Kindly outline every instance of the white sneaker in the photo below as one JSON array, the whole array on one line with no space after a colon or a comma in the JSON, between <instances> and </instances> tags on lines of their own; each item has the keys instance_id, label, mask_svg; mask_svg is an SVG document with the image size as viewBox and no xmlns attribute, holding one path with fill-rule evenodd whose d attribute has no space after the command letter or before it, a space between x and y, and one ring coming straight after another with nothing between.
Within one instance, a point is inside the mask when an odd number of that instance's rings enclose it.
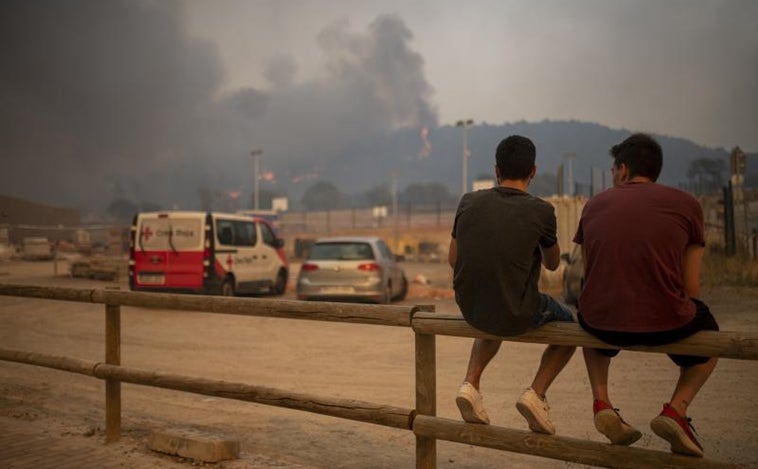
<instances>
[{"instance_id":1,"label":"white sneaker","mask_svg":"<svg viewBox=\"0 0 758 469\"><path fill-rule=\"evenodd\" d=\"M548 434L552 435L555 434L555 428L548 416L549 406L546 399L540 398L530 386L520 397L516 404L517 409L527 421L531 430L535 432Z\"/></svg>"},{"instance_id":2,"label":"white sneaker","mask_svg":"<svg viewBox=\"0 0 758 469\"><path fill-rule=\"evenodd\" d=\"M482 396L476 388L468 382L463 382L458 391L456 399L456 403L461 413L463 420L469 423L489 424L490 420L484 408Z\"/></svg>"}]
</instances>

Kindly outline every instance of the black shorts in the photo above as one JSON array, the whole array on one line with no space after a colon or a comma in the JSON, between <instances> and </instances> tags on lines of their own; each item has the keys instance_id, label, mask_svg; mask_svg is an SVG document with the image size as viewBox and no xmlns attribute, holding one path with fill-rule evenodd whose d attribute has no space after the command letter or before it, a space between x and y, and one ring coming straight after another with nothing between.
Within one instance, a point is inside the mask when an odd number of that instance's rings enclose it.
<instances>
[{"instance_id":1,"label":"black shorts","mask_svg":"<svg viewBox=\"0 0 758 469\"><path fill-rule=\"evenodd\" d=\"M707 305L698 299L690 299L695 303L696 311L695 317L690 322L679 328L667 331L653 332L620 332L595 329L585 323L579 311L578 320L581 327L590 334L608 344L622 347L626 346L643 345L654 346L672 343L690 336L697 332L705 330L718 331L719 327L715 319L712 315ZM711 357L672 354L668 354L672 361L680 367L689 367L707 362ZM610 357L616 356L620 350L606 349L595 349L601 354Z\"/></svg>"}]
</instances>

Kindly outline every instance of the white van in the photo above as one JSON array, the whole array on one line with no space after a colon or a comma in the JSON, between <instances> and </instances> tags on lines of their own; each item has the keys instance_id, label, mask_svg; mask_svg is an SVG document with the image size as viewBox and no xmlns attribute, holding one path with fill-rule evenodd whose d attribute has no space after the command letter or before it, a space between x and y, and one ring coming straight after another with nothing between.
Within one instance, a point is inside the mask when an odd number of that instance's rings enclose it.
<instances>
[{"instance_id":1,"label":"white van","mask_svg":"<svg viewBox=\"0 0 758 469\"><path fill-rule=\"evenodd\" d=\"M283 249L284 241L276 236L273 229L266 220L255 217L213 212L181 211L142 212L135 216L131 230L129 273L129 282L131 290L156 291L181 291L227 295L266 293L280 295L285 291L289 273L289 264Z\"/></svg>"}]
</instances>

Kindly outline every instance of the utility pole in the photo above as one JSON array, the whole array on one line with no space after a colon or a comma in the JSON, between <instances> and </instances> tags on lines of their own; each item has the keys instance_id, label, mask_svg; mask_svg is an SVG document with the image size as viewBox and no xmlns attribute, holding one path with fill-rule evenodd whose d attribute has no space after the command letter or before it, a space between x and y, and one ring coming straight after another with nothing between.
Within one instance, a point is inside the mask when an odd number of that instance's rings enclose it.
<instances>
[{"instance_id":1,"label":"utility pole","mask_svg":"<svg viewBox=\"0 0 758 469\"><path fill-rule=\"evenodd\" d=\"M749 244L750 232L748 224L748 203L745 195L743 186L746 169L746 156L739 146L732 148L731 157L732 176L731 181L734 188L734 198L737 205L742 204L743 210L743 225L741 230L745 240L745 251L749 253Z\"/></svg>"},{"instance_id":2,"label":"utility pole","mask_svg":"<svg viewBox=\"0 0 758 469\"><path fill-rule=\"evenodd\" d=\"M392 176L392 200L393 206L394 228L394 240L395 254L400 254L399 239L399 218L398 207L397 184L397 173L393 171Z\"/></svg>"},{"instance_id":3,"label":"utility pole","mask_svg":"<svg viewBox=\"0 0 758 469\"><path fill-rule=\"evenodd\" d=\"M468 174L467 176L468 159L470 155L467 144L467 127L473 124L473 119L466 119L457 121L456 127L463 127L462 159L462 188L461 197L468 191Z\"/></svg>"},{"instance_id":4,"label":"utility pole","mask_svg":"<svg viewBox=\"0 0 758 469\"><path fill-rule=\"evenodd\" d=\"M576 157L575 153L568 153L564 155L564 158L568 160L568 186L567 195L571 197L575 195L575 185L573 171L573 162Z\"/></svg>"},{"instance_id":5,"label":"utility pole","mask_svg":"<svg viewBox=\"0 0 758 469\"><path fill-rule=\"evenodd\" d=\"M255 211L259 210L259 181L260 177L259 162L260 156L264 151L260 149L256 149L250 152L253 158L254 172L254 189L253 193L254 203L254 209Z\"/></svg>"}]
</instances>

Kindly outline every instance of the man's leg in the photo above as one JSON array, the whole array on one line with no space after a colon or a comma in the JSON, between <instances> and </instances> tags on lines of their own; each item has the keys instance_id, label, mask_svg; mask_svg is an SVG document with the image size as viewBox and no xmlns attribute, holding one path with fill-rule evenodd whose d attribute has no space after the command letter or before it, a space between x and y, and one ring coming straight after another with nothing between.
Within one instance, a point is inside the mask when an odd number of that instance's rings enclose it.
<instances>
[{"instance_id":1,"label":"man's leg","mask_svg":"<svg viewBox=\"0 0 758 469\"><path fill-rule=\"evenodd\" d=\"M668 355L680 369L680 376L669 404L679 415L686 418L687 409L696 395L710 376L719 360L715 357L708 358L675 354ZM696 308L695 316L691 322L682 328L690 334L702 330L719 331L719 326L706 304L699 300L692 298ZM672 339L679 340L678 337Z\"/></svg>"},{"instance_id":2,"label":"man's leg","mask_svg":"<svg viewBox=\"0 0 758 469\"><path fill-rule=\"evenodd\" d=\"M548 388L573 355L576 347L570 346L549 345L543 353L540 365L531 386L521 395L516 404L517 409L527 421L530 429L536 432L550 434L555 434L555 428L548 416L549 407L545 395Z\"/></svg>"},{"instance_id":3,"label":"man's leg","mask_svg":"<svg viewBox=\"0 0 758 469\"><path fill-rule=\"evenodd\" d=\"M709 377L716 365L718 360L714 357L703 363L686 366L680 366L680 376L671 399L670 403L664 405L660 414L651 421L651 428L656 434L670 443L672 452L701 457L705 454L702 446L697 439L689 418L686 415L688 407L698 392Z\"/></svg>"},{"instance_id":4,"label":"man's leg","mask_svg":"<svg viewBox=\"0 0 758 469\"><path fill-rule=\"evenodd\" d=\"M572 346L565 346L549 345L543 352L540 364L530 387L521 395L516 404L517 409L527 421L530 429L538 433L555 434L555 428L548 416L549 406L546 399L545 394L550 385L572 357L576 347ZM564 322L574 322L574 314L570 308L548 295L540 293L540 307L534 316L532 327L538 328L547 323L555 321Z\"/></svg>"},{"instance_id":5,"label":"man's leg","mask_svg":"<svg viewBox=\"0 0 758 469\"><path fill-rule=\"evenodd\" d=\"M608 392L608 379L611 357L602 353L596 349L584 348L583 353L593 396L593 418L596 429L610 440L612 444L629 445L641 438L642 433L624 421L618 412L611 404Z\"/></svg>"},{"instance_id":6,"label":"man's leg","mask_svg":"<svg viewBox=\"0 0 758 469\"><path fill-rule=\"evenodd\" d=\"M568 346L548 345L543 353L540 365L532 383L531 388L542 398L544 398L547 390L557 376L564 368L574 354L576 347L572 346Z\"/></svg>"},{"instance_id":7,"label":"man's leg","mask_svg":"<svg viewBox=\"0 0 758 469\"><path fill-rule=\"evenodd\" d=\"M456 403L461 413L462 417L466 422L472 423L489 424L489 418L484 408L482 397L479 390L481 375L488 364L497 353L502 343L501 340L482 339L476 338L472 347L465 380L461 385L456 396Z\"/></svg>"},{"instance_id":8,"label":"man's leg","mask_svg":"<svg viewBox=\"0 0 758 469\"><path fill-rule=\"evenodd\" d=\"M591 348L584 348L583 352L585 364L587 369L594 400L599 400L610 404L608 392L608 378L609 366L611 361L611 357L602 354L595 349Z\"/></svg>"},{"instance_id":9,"label":"man's leg","mask_svg":"<svg viewBox=\"0 0 758 469\"><path fill-rule=\"evenodd\" d=\"M550 345L544 350L541 361L531 387L541 398L544 398L546 391L574 354L576 347L572 346L567 346ZM567 306L548 295L540 293L540 311L534 316L533 325L536 329L549 322L575 322L574 315L571 309Z\"/></svg>"},{"instance_id":10,"label":"man's leg","mask_svg":"<svg viewBox=\"0 0 758 469\"><path fill-rule=\"evenodd\" d=\"M471 384L478 390L480 386L481 375L488 364L497 353L502 344L502 340L494 340L477 338L473 343L465 379L465 381Z\"/></svg>"},{"instance_id":11,"label":"man's leg","mask_svg":"<svg viewBox=\"0 0 758 469\"><path fill-rule=\"evenodd\" d=\"M670 402L670 406L682 416L686 416L688 407L696 395L710 376L718 362L717 358L713 357L704 363L688 367L680 367L680 376Z\"/></svg>"}]
</instances>

